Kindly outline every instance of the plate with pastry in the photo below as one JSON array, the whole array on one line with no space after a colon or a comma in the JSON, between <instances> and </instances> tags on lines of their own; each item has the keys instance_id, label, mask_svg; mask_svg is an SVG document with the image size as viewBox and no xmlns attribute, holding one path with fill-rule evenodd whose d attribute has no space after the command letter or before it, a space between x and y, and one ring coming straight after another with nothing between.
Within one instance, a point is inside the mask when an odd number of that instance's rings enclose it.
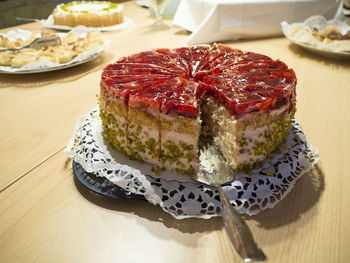
<instances>
[{"instance_id":1,"label":"plate with pastry","mask_svg":"<svg viewBox=\"0 0 350 263\"><path fill-rule=\"evenodd\" d=\"M85 31L83 27L79 27L66 33L43 33L35 34L29 31L18 29L12 30L4 34L0 34L0 73L13 74L25 74L47 72L66 68L85 63L95 58L101 54L108 45L109 41L103 41L100 31Z\"/></svg>"},{"instance_id":2,"label":"plate with pastry","mask_svg":"<svg viewBox=\"0 0 350 263\"><path fill-rule=\"evenodd\" d=\"M124 9L123 5L106 1L74 1L72 2L58 4L49 17L45 20L39 20L43 25L49 28L61 30L70 30L75 27L81 25L86 27L90 30L111 31L124 29L133 24L132 20L124 16Z\"/></svg>"},{"instance_id":3,"label":"plate with pastry","mask_svg":"<svg viewBox=\"0 0 350 263\"><path fill-rule=\"evenodd\" d=\"M295 44L300 46L314 53L327 57L345 59L350 59L350 26L343 21L339 19L328 20L322 16L313 16L300 23L295 23L289 24L285 21L281 23L282 29L285 36Z\"/></svg>"}]
</instances>

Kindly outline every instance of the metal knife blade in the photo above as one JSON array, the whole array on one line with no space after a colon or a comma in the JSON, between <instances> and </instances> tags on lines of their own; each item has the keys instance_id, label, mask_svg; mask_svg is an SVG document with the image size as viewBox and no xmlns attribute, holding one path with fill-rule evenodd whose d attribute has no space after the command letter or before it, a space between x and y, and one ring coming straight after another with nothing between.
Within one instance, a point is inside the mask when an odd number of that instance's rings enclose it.
<instances>
[{"instance_id":1,"label":"metal knife blade","mask_svg":"<svg viewBox=\"0 0 350 263\"><path fill-rule=\"evenodd\" d=\"M198 173L196 180L209 185L213 185L218 189L222 206L222 211L225 228L228 235L237 252L245 262L260 261L265 261L266 257L263 251L258 246L248 226L240 215L230 203L221 185L232 180L234 177L234 172L228 164L218 148L213 143L203 148L200 153L200 162L201 172Z\"/></svg>"}]
</instances>

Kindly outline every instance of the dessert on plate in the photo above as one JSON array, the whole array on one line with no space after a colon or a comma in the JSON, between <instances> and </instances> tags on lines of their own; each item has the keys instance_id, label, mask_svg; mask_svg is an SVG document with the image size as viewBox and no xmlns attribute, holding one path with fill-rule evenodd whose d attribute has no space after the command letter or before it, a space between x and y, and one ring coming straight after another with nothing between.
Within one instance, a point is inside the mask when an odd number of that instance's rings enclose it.
<instances>
[{"instance_id":1,"label":"dessert on plate","mask_svg":"<svg viewBox=\"0 0 350 263\"><path fill-rule=\"evenodd\" d=\"M45 46L39 49L27 48L21 49L14 51L8 52L3 50L13 48L19 48L29 44L37 37L45 37L54 36L55 34L50 32L48 33L43 33L39 35L24 30L18 32L18 38L12 39L8 36L6 34L0 35L0 50L4 51L0 52L0 66L15 68L20 68L30 63L38 63L42 61L50 62L60 64L68 63L81 54L89 51L99 46L104 44L104 42L99 31L80 33L73 31L68 32L67 34L59 35L61 44L53 46ZM29 34L26 39L20 37L25 33Z\"/></svg>"},{"instance_id":2,"label":"dessert on plate","mask_svg":"<svg viewBox=\"0 0 350 263\"><path fill-rule=\"evenodd\" d=\"M158 49L146 51L120 58L116 62L105 67L102 74L100 86L100 113L104 130L104 136L113 147L133 159L143 161L184 174L191 174L198 170L198 157L201 146L212 139L217 145L231 167L238 170L250 170L263 162L271 152L278 150L286 138L295 112L296 78L294 71L282 62L257 53L243 51L218 44L211 46L195 46L172 49Z\"/></svg>"},{"instance_id":3,"label":"dessert on plate","mask_svg":"<svg viewBox=\"0 0 350 263\"><path fill-rule=\"evenodd\" d=\"M350 26L339 17L331 20L328 20L322 16L317 15L307 18L303 23L296 23L288 24L285 20L281 23L283 34L294 43L308 49L309 50L322 55L335 58L348 58L350 54Z\"/></svg>"},{"instance_id":4,"label":"dessert on plate","mask_svg":"<svg viewBox=\"0 0 350 263\"><path fill-rule=\"evenodd\" d=\"M110 2L106 1L74 1L69 3L64 4L64 3L57 5L52 14L55 25L62 25L72 27L83 25L89 27L99 27L110 26L122 23L123 21L123 5Z\"/></svg>"}]
</instances>

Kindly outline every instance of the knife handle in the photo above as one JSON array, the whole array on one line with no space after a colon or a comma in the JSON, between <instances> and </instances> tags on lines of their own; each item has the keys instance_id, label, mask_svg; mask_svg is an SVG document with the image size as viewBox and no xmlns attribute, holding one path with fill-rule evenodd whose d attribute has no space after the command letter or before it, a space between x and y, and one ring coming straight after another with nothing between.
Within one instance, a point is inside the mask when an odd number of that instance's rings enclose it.
<instances>
[{"instance_id":1,"label":"knife handle","mask_svg":"<svg viewBox=\"0 0 350 263\"><path fill-rule=\"evenodd\" d=\"M248 226L232 205L230 204L228 199L222 187L218 185L218 189L222 205L222 210L224 223L226 231L237 252L245 262L260 261L265 261L266 257L262 250L258 247L250 230Z\"/></svg>"}]
</instances>

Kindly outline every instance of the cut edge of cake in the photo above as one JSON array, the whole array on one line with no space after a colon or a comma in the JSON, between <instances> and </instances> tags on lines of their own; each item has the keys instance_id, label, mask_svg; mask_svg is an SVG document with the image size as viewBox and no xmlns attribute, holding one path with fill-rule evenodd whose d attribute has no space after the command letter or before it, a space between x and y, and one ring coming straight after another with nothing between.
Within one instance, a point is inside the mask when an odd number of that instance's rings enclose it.
<instances>
[{"instance_id":1,"label":"cut edge of cake","mask_svg":"<svg viewBox=\"0 0 350 263\"><path fill-rule=\"evenodd\" d=\"M266 160L270 154L279 150L281 145L286 139L293 118L295 113L295 99L291 100L292 105L286 105L282 108L263 113L257 112L237 119L232 116L224 106L220 105L211 97L206 97L203 101L201 108L203 125L201 134L202 136L211 138L217 146L231 167L239 171L243 170L247 172L262 165L262 161Z\"/></svg>"}]
</instances>

